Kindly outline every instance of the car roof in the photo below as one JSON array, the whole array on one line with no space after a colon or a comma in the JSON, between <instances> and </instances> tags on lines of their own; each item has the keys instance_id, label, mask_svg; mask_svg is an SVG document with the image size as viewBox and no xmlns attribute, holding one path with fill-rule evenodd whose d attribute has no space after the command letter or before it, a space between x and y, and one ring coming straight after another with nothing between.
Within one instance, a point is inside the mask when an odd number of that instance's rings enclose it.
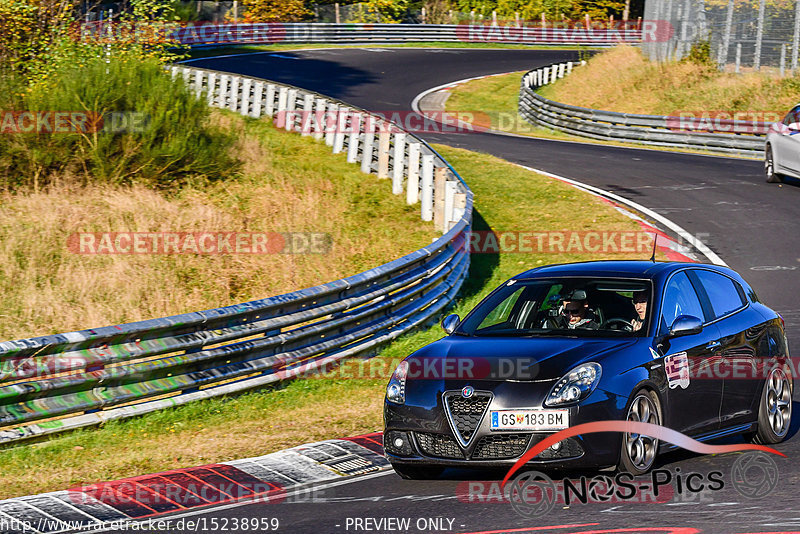
<instances>
[{"instance_id":1,"label":"car roof","mask_svg":"<svg viewBox=\"0 0 800 534\"><path fill-rule=\"evenodd\" d=\"M658 262L639 260L622 261L616 260L601 260L595 261L549 265L535 268L515 276L514 279L523 279L556 276L600 276L642 278L652 279L686 267L700 267L709 268L729 275L734 273L728 269L723 269L714 265L684 262Z\"/></svg>"}]
</instances>

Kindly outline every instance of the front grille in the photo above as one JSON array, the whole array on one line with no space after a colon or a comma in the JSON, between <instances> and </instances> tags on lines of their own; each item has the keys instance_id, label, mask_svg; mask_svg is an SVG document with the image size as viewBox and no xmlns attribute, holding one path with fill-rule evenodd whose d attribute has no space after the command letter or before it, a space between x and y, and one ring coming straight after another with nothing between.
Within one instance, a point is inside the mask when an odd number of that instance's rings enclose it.
<instances>
[{"instance_id":1,"label":"front grille","mask_svg":"<svg viewBox=\"0 0 800 534\"><path fill-rule=\"evenodd\" d=\"M506 459L515 458L523 454L527 449L530 438L530 434L497 434L482 437L478 442L472 456L473 459Z\"/></svg>"},{"instance_id":2,"label":"front grille","mask_svg":"<svg viewBox=\"0 0 800 534\"><path fill-rule=\"evenodd\" d=\"M439 434L420 433L415 433L419 447L425 455L442 458L450 458L463 459L464 456L456 442L452 437Z\"/></svg>"},{"instance_id":3,"label":"front grille","mask_svg":"<svg viewBox=\"0 0 800 534\"><path fill-rule=\"evenodd\" d=\"M468 443L471 439L479 425L487 408L491 398L489 394L476 392L471 398L465 398L457 393L445 394L444 398L447 406L447 412L454 427L460 436L463 443Z\"/></svg>"}]
</instances>

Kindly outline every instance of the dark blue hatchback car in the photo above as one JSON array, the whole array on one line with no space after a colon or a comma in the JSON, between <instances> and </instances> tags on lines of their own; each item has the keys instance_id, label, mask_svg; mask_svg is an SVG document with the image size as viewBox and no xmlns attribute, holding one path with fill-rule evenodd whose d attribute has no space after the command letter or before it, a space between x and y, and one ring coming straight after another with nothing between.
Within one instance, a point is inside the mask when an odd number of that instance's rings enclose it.
<instances>
[{"instance_id":1,"label":"dark blue hatchback car","mask_svg":"<svg viewBox=\"0 0 800 534\"><path fill-rule=\"evenodd\" d=\"M791 418L792 376L783 319L759 301L753 289L734 271L714 265L636 261L602 261L540 267L518 275L493 291L462 320L453 314L442 321L447 336L418 350L399 365L388 384L384 409L384 448L396 472L405 478L436 477L446 466L509 467L539 440L563 428L600 420L640 421L663 425L703 441L737 433L761 443L778 443L787 436ZM540 453L532 463L538 467L616 467L636 475L650 470L659 451L671 446L644 435L603 432L566 439Z\"/></svg>"}]
</instances>

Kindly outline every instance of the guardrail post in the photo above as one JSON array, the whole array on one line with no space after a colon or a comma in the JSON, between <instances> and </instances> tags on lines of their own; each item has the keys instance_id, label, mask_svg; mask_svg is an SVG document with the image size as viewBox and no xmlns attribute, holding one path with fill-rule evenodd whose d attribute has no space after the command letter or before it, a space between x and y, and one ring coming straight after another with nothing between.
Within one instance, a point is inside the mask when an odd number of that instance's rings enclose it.
<instances>
[{"instance_id":1,"label":"guardrail post","mask_svg":"<svg viewBox=\"0 0 800 534\"><path fill-rule=\"evenodd\" d=\"M407 199L407 204L411 205L416 204L419 200L420 157L420 152L421 144L418 142L409 143L408 166Z\"/></svg>"},{"instance_id":2,"label":"guardrail post","mask_svg":"<svg viewBox=\"0 0 800 534\"><path fill-rule=\"evenodd\" d=\"M350 130L348 138L348 142L347 163L356 163L358 160L358 148L359 142L362 117L359 113L353 113L350 118Z\"/></svg>"},{"instance_id":3,"label":"guardrail post","mask_svg":"<svg viewBox=\"0 0 800 534\"><path fill-rule=\"evenodd\" d=\"M558 66L559 65L553 65L552 68L551 76L550 77L551 83L555 82L557 78Z\"/></svg>"},{"instance_id":4,"label":"guardrail post","mask_svg":"<svg viewBox=\"0 0 800 534\"><path fill-rule=\"evenodd\" d=\"M219 90L217 95L216 106L224 109L227 105L227 99L229 83L229 75L221 75L220 78Z\"/></svg>"},{"instance_id":5,"label":"guardrail post","mask_svg":"<svg viewBox=\"0 0 800 534\"><path fill-rule=\"evenodd\" d=\"M434 174L434 190L433 207L434 211L433 215L434 227L439 230L443 231L446 227L445 206L445 184L447 180L446 171L448 170L444 167L436 167Z\"/></svg>"},{"instance_id":6,"label":"guardrail post","mask_svg":"<svg viewBox=\"0 0 800 534\"><path fill-rule=\"evenodd\" d=\"M310 94L305 94L303 97L303 109L301 119L301 136L309 136L311 132L313 117L314 97Z\"/></svg>"},{"instance_id":7,"label":"guardrail post","mask_svg":"<svg viewBox=\"0 0 800 534\"><path fill-rule=\"evenodd\" d=\"M330 146L334 146L335 142L335 136L339 123L338 118L339 112L339 108L338 104L332 102L327 107L324 120L324 124L325 132L324 136L326 145ZM334 149L334 153L338 152ZM341 152L341 146L339 150Z\"/></svg>"},{"instance_id":8,"label":"guardrail post","mask_svg":"<svg viewBox=\"0 0 800 534\"><path fill-rule=\"evenodd\" d=\"M322 140L325 133L325 125L327 124L326 117L327 100L323 98L317 98L315 102L315 107L313 129L313 137L317 140Z\"/></svg>"},{"instance_id":9,"label":"guardrail post","mask_svg":"<svg viewBox=\"0 0 800 534\"><path fill-rule=\"evenodd\" d=\"M566 72L567 75L571 74L573 67L573 61L572 63L571 61L567 63L567 67Z\"/></svg>"},{"instance_id":10,"label":"guardrail post","mask_svg":"<svg viewBox=\"0 0 800 534\"><path fill-rule=\"evenodd\" d=\"M244 78L242 85L242 98L240 106L240 114L246 116L250 115L251 90L252 86L252 80L249 78Z\"/></svg>"},{"instance_id":11,"label":"guardrail post","mask_svg":"<svg viewBox=\"0 0 800 534\"><path fill-rule=\"evenodd\" d=\"M368 174L371 172L371 168L373 157L374 145L376 122L375 117L371 115L367 115L365 118L364 138L362 152L361 167L361 171Z\"/></svg>"},{"instance_id":12,"label":"guardrail post","mask_svg":"<svg viewBox=\"0 0 800 534\"><path fill-rule=\"evenodd\" d=\"M559 79L564 77L565 65L566 64L559 64L558 67L557 76Z\"/></svg>"},{"instance_id":13,"label":"guardrail post","mask_svg":"<svg viewBox=\"0 0 800 534\"><path fill-rule=\"evenodd\" d=\"M197 98L201 98L203 90L203 85L205 74L203 71L195 71L194 87Z\"/></svg>"},{"instance_id":14,"label":"guardrail post","mask_svg":"<svg viewBox=\"0 0 800 534\"><path fill-rule=\"evenodd\" d=\"M422 162L421 183L421 219L424 221L431 221L433 218L433 160L434 158L432 154L426 154L421 157Z\"/></svg>"},{"instance_id":15,"label":"guardrail post","mask_svg":"<svg viewBox=\"0 0 800 534\"><path fill-rule=\"evenodd\" d=\"M295 89L289 89L288 92L287 100L286 119L285 128L287 131L291 131L295 129L295 113L297 108L296 103L298 91Z\"/></svg>"},{"instance_id":16,"label":"guardrail post","mask_svg":"<svg viewBox=\"0 0 800 534\"><path fill-rule=\"evenodd\" d=\"M405 148L406 134L403 132L397 132L394 136L393 172L392 175L392 192L396 195L402 194L403 190L403 179L405 168Z\"/></svg>"},{"instance_id":17,"label":"guardrail post","mask_svg":"<svg viewBox=\"0 0 800 534\"><path fill-rule=\"evenodd\" d=\"M549 82L549 69L545 68L543 69L542 70L542 82L539 86L547 85Z\"/></svg>"},{"instance_id":18,"label":"guardrail post","mask_svg":"<svg viewBox=\"0 0 800 534\"><path fill-rule=\"evenodd\" d=\"M274 124L276 128L286 128L287 119L288 89L287 87L280 87L278 94L278 98L277 113L275 117L275 122Z\"/></svg>"},{"instance_id":19,"label":"guardrail post","mask_svg":"<svg viewBox=\"0 0 800 534\"><path fill-rule=\"evenodd\" d=\"M177 77L179 67L177 66L172 66L171 69L171 76L173 80Z\"/></svg>"},{"instance_id":20,"label":"guardrail post","mask_svg":"<svg viewBox=\"0 0 800 534\"><path fill-rule=\"evenodd\" d=\"M453 199L453 216L451 221L451 225L458 222L463 216L466 209L466 193L456 192ZM449 231L449 226L445 231Z\"/></svg>"},{"instance_id":21,"label":"guardrail post","mask_svg":"<svg viewBox=\"0 0 800 534\"><path fill-rule=\"evenodd\" d=\"M272 84L267 84L265 114L271 118L275 116L275 94L277 89L276 85Z\"/></svg>"},{"instance_id":22,"label":"guardrail post","mask_svg":"<svg viewBox=\"0 0 800 534\"><path fill-rule=\"evenodd\" d=\"M216 95L216 85L217 77L216 73L211 72L213 73L209 73L208 83L207 90L208 88L208 93L207 97L209 106L213 106L215 101Z\"/></svg>"},{"instance_id":23,"label":"guardrail post","mask_svg":"<svg viewBox=\"0 0 800 534\"><path fill-rule=\"evenodd\" d=\"M389 171L390 149L391 135L389 129L392 126L386 122L382 122L379 134L378 151L378 178L389 178Z\"/></svg>"},{"instance_id":24,"label":"guardrail post","mask_svg":"<svg viewBox=\"0 0 800 534\"><path fill-rule=\"evenodd\" d=\"M261 116L263 108L264 82L262 81L256 81L254 87L253 101L253 105L250 116L254 118L258 118Z\"/></svg>"},{"instance_id":25,"label":"guardrail post","mask_svg":"<svg viewBox=\"0 0 800 534\"><path fill-rule=\"evenodd\" d=\"M457 182L448 179L445 184L444 218L443 233L445 233L449 230L451 225L454 220L454 212L455 206L454 201L457 190Z\"/></svg>"},{"instance_id":26,"label":"guardrail post","mask_svg":"<svg viewBox=\"0 0 800 534\"><path fill-rule=\"evenodd\" d=\"M237 75L231 78L230 85L230 94L229 109L234 112L238 110L238 101L239 95L240 79Z\"/></svg>"},{"instance_id":27,"label":"guardrail post","mask_svg":"<svg viewBox=\"0 0 800 534\"><path fill-rule=\"evenodd\" d=\"M333 152L334 154L342 152L344 146L345 132L349 123L350 110L346 107L339 108L337 113L333 136Z\"/></svg>"}]
</instances>

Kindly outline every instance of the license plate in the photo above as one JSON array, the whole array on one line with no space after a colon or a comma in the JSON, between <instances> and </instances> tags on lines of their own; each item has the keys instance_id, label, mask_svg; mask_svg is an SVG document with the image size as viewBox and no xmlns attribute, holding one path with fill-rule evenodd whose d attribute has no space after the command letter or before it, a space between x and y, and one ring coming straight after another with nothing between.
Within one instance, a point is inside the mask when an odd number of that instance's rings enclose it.
<instances>
[{"instance_id":1,"label":"license plate","mask_svg":"<svg viewBox=\"0 0 800 534\"><path fill-rule=\"evenodd\" d=\"M569 410L556 410L524 409L522 410L502 410L490 412L491 430L560 430L569 427Z\"/></svg>"}]
</instances>

